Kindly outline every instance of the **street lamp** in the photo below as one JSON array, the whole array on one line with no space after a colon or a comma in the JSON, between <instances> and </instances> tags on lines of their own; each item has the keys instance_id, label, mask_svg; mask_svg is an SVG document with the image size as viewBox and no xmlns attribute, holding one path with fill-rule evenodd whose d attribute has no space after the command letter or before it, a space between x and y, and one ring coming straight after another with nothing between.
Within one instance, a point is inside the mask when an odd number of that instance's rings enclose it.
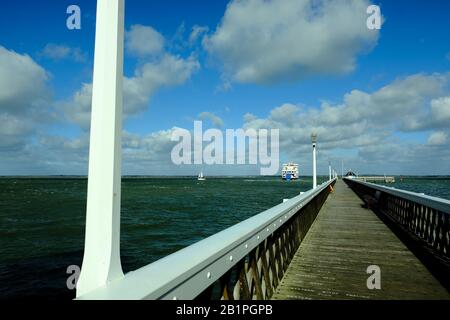
<instances>
[{"instance_id":1,"label":"street lamp","mask_svg":"<svg viewBox=\"0 0 450 320\"><path fill-rule=\"evenodd\" d=\"M313 148L313 189L315 189L317 188L317 184L316 167L316 151L317 137L317 133L315 132L313 132L311 136L311 140Z\"/></svg>"},{"instance_id":2,"label":"street lamp","mask_svg":"<svg viewBox=\"0 0 450 320\"><path fill-rule=\"evenodd\" d=\"M329 161L329 179L331 182L332 178L332 174L331 161Z\"/></svg>"}]
</instances>

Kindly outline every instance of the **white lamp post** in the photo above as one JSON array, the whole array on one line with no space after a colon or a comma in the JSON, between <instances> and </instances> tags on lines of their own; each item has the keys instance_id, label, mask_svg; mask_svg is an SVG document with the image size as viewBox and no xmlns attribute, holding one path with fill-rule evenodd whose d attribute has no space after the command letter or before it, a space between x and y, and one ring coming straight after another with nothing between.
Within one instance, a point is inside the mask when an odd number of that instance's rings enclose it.
<instances>
[{"instance_id":1,"label":"white lamp post","mask_svg":"<svg viewBox=\"0 0 450 320\"><path fill-rule=\"evenodd\" d=\"M82 268L79 280L77 284L77 297L87 293L123 276L120 257L120 214L121 192L121 154L123 59L124 33L124 0L97 0L97 9L93 86L88 187L86 221L85 246Z\"/></svg>"},{"instance_id":2,"label":"white lamp post","mask_svg":"<svg viewBox=\"0 0 450 320\"><path fill-rule=\"evenodd\" d=\"M329 179L331 182L332 178L332 172L331 163L329 160Z\"/></svg>"},{"instance_id":3,"label":"white lamp post","mask_svg":"<svg viewBox=\"0 0 450 320\"><path fill-rule=\"evenodd\" d=\"M311 136L311 138L313 149L313 189L315 189L317 188L317 184L316 165L316 151L317 137L317 133L315 132L313 132Z\"/></svg>"}]
</instances>

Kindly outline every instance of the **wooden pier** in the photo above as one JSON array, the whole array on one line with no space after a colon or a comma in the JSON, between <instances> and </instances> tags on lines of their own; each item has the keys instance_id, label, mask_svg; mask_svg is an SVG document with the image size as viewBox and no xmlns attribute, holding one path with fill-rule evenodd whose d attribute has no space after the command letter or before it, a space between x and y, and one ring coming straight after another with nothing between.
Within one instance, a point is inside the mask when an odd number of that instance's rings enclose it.
<instances>
[{"instance_id":1,"label":"wooden pier","mask_svg":"<svg viewBox=\"0 0 450 320\"><path fill-rule=\"evenodd\" d=\"M335 186L334 191L327 199L310 229L293 258L284 276L272 298L276 300L293 299L396 299L450 299L450 294L435 278L420 261L377 216L374 212L364 207L364 203L360 199L343 181L338 181ZM368 289L367 280L371 274L367 274L367 268L372 265L380 266L381 289Z\"/></svg>"}]
</instances>

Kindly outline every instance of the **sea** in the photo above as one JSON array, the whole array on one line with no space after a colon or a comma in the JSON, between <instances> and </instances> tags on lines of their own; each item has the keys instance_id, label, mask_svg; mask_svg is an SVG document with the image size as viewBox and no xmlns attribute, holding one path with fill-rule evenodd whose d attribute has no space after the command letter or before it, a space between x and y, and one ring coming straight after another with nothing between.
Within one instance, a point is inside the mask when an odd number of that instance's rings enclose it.
<instances>
[{"instance_id":1,"label":"sea","mask_svg":"<svg viewBox=\"0 0 450 320\"><path fill-rule=\"evenodd\" d=\"M296 181L285 182L278 177L210 177L204 182L192 177L123 177L122 184L121 226L121 258L124 272L135 270L238 223L278 204L287 198L291 198L312 188L312 177L301 177ZM72 266L81 266L83 253L86 204L87 179L83 177L2 177L0 181L0 299L30 299L67 300L75 298L75 292L67 287L67 267ZM389 186L443 198L450 200L450 177L403 177ZM318 177L318 183L324 182L328 177Z\"/></svg>"}]
</instances>

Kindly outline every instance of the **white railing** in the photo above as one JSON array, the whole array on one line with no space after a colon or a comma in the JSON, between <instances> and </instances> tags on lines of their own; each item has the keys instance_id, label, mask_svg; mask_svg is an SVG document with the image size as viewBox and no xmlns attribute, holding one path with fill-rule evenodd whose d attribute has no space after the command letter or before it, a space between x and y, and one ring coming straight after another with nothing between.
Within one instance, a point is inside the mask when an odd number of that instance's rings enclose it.
<instances>
[{"instance_id":1,"label":"white railing","mask_svg":"<svg viewBox=\"0 0 450 320\"><path fill-rule=\"evenodd\" d=\"M251 298L255 297L264 299L269 297L274 283L278 284L277 276L290 260L289 256L293 255L295 244L301 242L294 239L294 235L298 229L293 223L288 225L288 221L299 223L300 220L295 220L296 216L302 217L302 208L309 206L313 209L305 210L313 213L307 224L311 224L327 196L329 186L335 183L336 179L326 182L314 189L306 192L227 229L164 258L151 264L128 274L121 278L108 283L104 286L77 298L80 299L130 299L134 300L149 299L194 299L204 292L239 263L249 265L248 257L265 243L264 254L259 254L256 263L257 267L253 271L246 267L245 276L253 272L255 279L266 278L261 290L260 282L256 284L254 290L241 283L244 288L243 295ZM276 248L282 253L276 252L280 264L271 261L268 256L273 256L272 248ZM236 287L234 287L229 298L239 298L239 292L235 295ZM269 246L267 240L275 234L280 234ZM321 197L320 203L315 204L313 200ZM278 249L280 244L286 247ZM288 256L287 251L292 252Z\"/></svg>"},{"instance_id":2,"label":"white railing","mask_svg":"<svg viewBox=\"0 0 450 320\"><path fill-rule=\"evenodd\" d=\"M440 270L435 272L441 279L441 282L446 283L450 288L450 201L445 199L438 198L426 195L365 182L358 181L354 179L345 179L345 181L371 208L380 213L385 217L406 236L406 238L413 241L414 245L420 252L424 253L425 260L431 261L435 270Z\"/></svg>"},{"instance_id":3,"label":"white railing","mask_svg":"<svg viewBox=\"0 0 450 320\"><path fill-rule=\"evenodd\" d=\"M417 193L400 189L395 188L367 182L364 182L357 179L351 179L345 178L344 180L351 183L356 183L360 185L365 186L374 190L378 191L411 201L415 203L420 204L433 209L450 214L450 200L440 198L427 195L423 193Z\"/></svg>"}]
</instances>

